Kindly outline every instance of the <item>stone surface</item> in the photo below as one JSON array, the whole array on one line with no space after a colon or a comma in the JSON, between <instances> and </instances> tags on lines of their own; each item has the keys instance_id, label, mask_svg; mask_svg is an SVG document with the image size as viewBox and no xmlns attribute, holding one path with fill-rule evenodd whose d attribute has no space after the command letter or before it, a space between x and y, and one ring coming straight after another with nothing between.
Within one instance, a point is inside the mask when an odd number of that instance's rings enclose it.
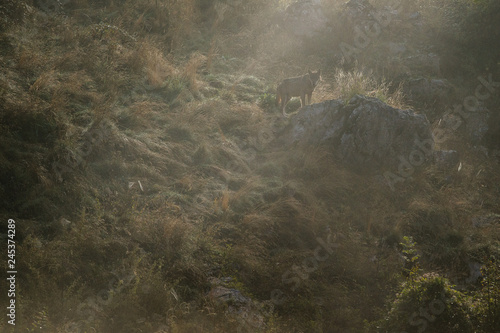
<instances>
[{"instance_id":1,"label":"stone surface","mask_svg":"<svg viewBox=\"0 0 500 333\"><path fill-rule=\"evenodd\" d=\"M266 328L265 317L271 315L272 311L266 311L266 304L255 301L250 298L243 295L239 290L229 287L234 280L230 277L217 278L213 277L208 280L212 287L207 296L216 304L228 307L226 311L227 315L232 316L240 323L238 331L261 331Z\"/></svg>"},{"instance_id":2,"label":"stone surface","mask_svg":"<svg viewBox=\"0 0 500 333\"><path fill-rule=\"evenodd\" d=\"M476 110L472 112L467 113L468 117L465 121L466 124L465 129L467 136L469 137L472 144L480 144L485 136L489 130L489 119L490 115L487 109L481 107Z\"/></svg>"},{"instance_id":3,"label":"stone surface","mask_svg":"<svg viewBox=\"0 0 500 333\"><path fill-rule=\"evenodd\" d=\"M473 226L479 228L491 226L496 224L500 224L500 214L496 214L492 213L491 214L473 217L472 222Z\"/></svg>"},{"instance_id":4,"label":"stone surface","mask_svg":"<svg viewBox=\"0 0 500 333\"><path fill-rule=\"evenodd\" d=\"M439 151L435 151L434 154L434 161L438 169L445 170L449 170L454 168L458 165L459 161L459 155L457 151L453 150L441 150Z\"/></svg>"},{"instance_id":5,"label":"stone surface","mask_svg":"<svg viewBox=\"0 0 500 333\"><path fill-rule=\"evenodd\" d=\"M248 298L243 296L240 291L236 289L228 288L221 286L216 286L210 291L209 296L218 304L228 304L237 306L246 305L250 304L251 300Z\"/></svg>"},{"instance_id":6,"label":"stone surface","mask_svg":"<svg viewBox=\"0 0 500 333\"><path fill-rule=\"evenodd\" d=\"M404 94L410 99L420 104L433 105L437 103L448 104L448 100L453 92L453 89L447 80L441 79L437 79L417 78L408 80L404 87Z\"/></svg>"},{"instance_id":7,"label":"stone surface","mask_svg":"<svg viewBox=\"0 0 500 333\"><path fill-rule=\"evenodd\" d=\"M477 107L477 110L469 111L464 108L463 104L455 104L452 108L448 109L446 113L441 117L437 127L449 133L454 133L458 136L464 136L469 139L467 140L474 145L482 144L485 138L490 138L490 134L492 133L489 120L490 120L490 112L482 106Z\"/></svg>"},{"instance_id":8,"label":"stone surface","mask_svg":"<svg viewBox=\"0 0 500 333\"><path fill-rule=\"evenodd\" d=\"M474 261L469 261L468 264L469 269L470 273L469 277L466 280L466 282L471 284L476 283L478 279L482 276L481 270L483 266L482 264Z\"/></svg>"},{"instance_id":9,"label":"stone surface","mask_svg":"<svg viewBox=\"0 0 500 333\"><path fill-rule=\"evenodd\" d=\"M417 114L410 110L402 110L396 109L375 98L355 95L346 106L341 100L332 100L306 106L295 115L279 139L287 146L296 145L307 146L326 145L345 164L357 170L376 174L384 169L393 169L401 163L401 159L409 159L419 166L432 159L433 147L433 140L429 123L424 115Z\"/></svg>"}]
</instances>

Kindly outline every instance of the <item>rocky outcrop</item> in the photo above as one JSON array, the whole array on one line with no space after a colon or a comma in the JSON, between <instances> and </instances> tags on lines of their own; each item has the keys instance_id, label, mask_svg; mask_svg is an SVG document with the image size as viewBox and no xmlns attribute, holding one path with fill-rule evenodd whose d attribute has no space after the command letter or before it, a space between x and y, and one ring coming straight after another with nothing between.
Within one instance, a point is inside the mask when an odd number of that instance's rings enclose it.
<instances>
[{"instance_id":1,"label":"rocky outcrop","mask_svg":"<svg viewBox=\"0 0 500 333\"><path fill-rule=\"evenodd\" d=\"M465 124L466 122L465 131L470 139L470 142L475 145L482 143L483 139L489 130L489 122L490 114L486 108L478 108L477 112L472 112L468 113L469 117L466 119Z\"/></svg>"},{"instance_id":2,"label":"rocky outcrop","mask_svg":"<svg viewBox=\"0 0 500 333\"><path fill-rule=\"evenodd\" d=\"M449 170L453 169L459 164L460 160L458 152L454 150L440 150L434 152L434 162L436 166L439 170Z\"/></svg>"},{"instance_id":3,"label":"rocky outcrop","mask_svg":"<svg viewBox=\"0 0 500 333\"><path fill-rule=\"evenodd\" d=\"M435 140L440 143L443 142L454 133L459 136L463 135L467 137L470 143L474 145L478 145L482 143L485 137L489 138L487 134L492 132L489 125L490 112L482 106L479 106L472 112L467 111L461 104L455 104L453 108L448 109L446 113L442 116L437 124L436 133L439 133Z\"/></svg>"},{"instance_id":4,"label":"rocky outcrop","mask_svg":"<svg viewBox=\"0 0 500 333\"><path fill-rule=\"evenodd\" d=\"M396 109L375 98L356 95L346 104L339 100L331 100L316 104L305 106L292 119L280 138L285 145L315 146L322 145L327 147L346 165L356 170L375 174L383 170L396 169L403 161L414 166L419 166L433 159L433 140L429 123L424 115L417 114L410 110L404 110Z\"/></svg>"},{"instance_id":5,"label":"rocky outcrop","mask_svg":"<svg viewBox=\"0 0 500 333\"><path fill-rule=\"evenodd\" d=\"M491 213L486 215L476 216L472 218L472 225L477 228L481 228L488 227L500 224L500 214Z\"/></svg>"},{"instance_id":6,"label":"rocky outcrop","mask_svg":"<svg viewBox=\"0 0 500 333\"><path fill-rule=\"evenodd\" d=\"M234 281L231 277L224 277L222 278L211 278L209 281L212 287L207 296L212 301L217 305L226 308L226 315L234 318L239 323L238 332L255 331L261 331L266 328L265 320L266 316L269 316L272 309L268 312L266 304L255 301L250 298L245 296L238 290L230 287L230 286Z\"/></svg>"},{"instance_id":7,"label":"rocky outcrop","mask_svg":"<svg viewBox=\"0 0 500 333\"><path fill-rule=\"evenodd\" d=\"M441 79L413 78L415 79L409 79L405 84L403 89L406 96L415 103L421 105L427 105L429 106L438 104L443 105L449 104L449 97L453 94L454 90L447 80Z\"/></svg>"}]
</instances>

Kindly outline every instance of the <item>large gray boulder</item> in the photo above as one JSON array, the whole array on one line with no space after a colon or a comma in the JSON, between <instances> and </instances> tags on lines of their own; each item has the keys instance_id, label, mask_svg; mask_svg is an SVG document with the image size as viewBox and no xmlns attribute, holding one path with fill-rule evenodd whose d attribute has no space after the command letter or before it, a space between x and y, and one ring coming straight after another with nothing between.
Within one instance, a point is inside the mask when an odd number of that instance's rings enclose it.
<instances>
[{"instance_id":1,"label":"large gray boulder","mask_svg":"<svg viewBox=\"0 0 500 333\"><path fill-rule=\"evenodd\" d=\"M434 143L429 123L425 116L409 110L396 109L375 98L356 95L347 104L339 100L331 100L303 107L292 119L280 137L285 146L312 146L323 145L329 149L346 165L358 171L367 172L371 174L378 174L385 170L400 170L400 176L406 177L405 170L417 167L433 159L433 149Z\"/></svg>"}]
</instances>

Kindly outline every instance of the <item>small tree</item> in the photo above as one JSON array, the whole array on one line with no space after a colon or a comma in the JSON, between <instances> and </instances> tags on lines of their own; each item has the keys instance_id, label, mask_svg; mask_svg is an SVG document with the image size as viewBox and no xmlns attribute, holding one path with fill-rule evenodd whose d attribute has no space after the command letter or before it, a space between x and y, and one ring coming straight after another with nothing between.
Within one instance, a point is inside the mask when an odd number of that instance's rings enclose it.
<instances>
[{"instance_id":1,"label":"small tree","mask_svg":"<svg viewBox=\"0 0 500 333\"><path fill-rule=\"evenodd\" d=\"M415 248L416 244L411 236L403 236L403 242L399 243L402 248L402 254L404 261L403 270L402 274L410 281L413 281L418 275L419 271L419 267L418 262L419 256Z\"/></svg>"}]
</instances>

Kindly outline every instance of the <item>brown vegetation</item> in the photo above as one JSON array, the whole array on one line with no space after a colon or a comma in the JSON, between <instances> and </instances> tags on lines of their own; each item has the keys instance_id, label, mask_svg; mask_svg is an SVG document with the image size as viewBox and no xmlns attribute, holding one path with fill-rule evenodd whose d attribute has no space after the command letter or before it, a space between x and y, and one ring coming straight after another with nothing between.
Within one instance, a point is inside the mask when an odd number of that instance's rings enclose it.
<instances>
[{"instance_id":1,"label":"brown vegetation","mask_svg":"<svg viewBox=\"0 0 500 333\"><path fill-rule=\"evenodd\" d=\"M422 278L414 290L426 294L425 286L437 284L462 302L456 308L471 310L468 319L481 332L497 328L491 285L498 282L499 243L500 179L497 160L479 150L459 131L439 148L460 150L461 168L445 172L432 165L392 190L380 179L347 170L323 148L285 149L273 141L287 123L272 104L278 79L299 74L310 68L322 68L324 84L319 85L312 102L334 97L347 100L356 94L372 95L397 108L412 108L423 114L445 111L412 104L403 94L404 75L437 75L433 70L403 59L389 61L382 43L374 42L352 62L342 62L336 45L351 40L353 26L342 20L342 1L322 1L335 33L327 32L307 41L291 37L274 23L286 1L269 1L79 0L61 1L62 7L41 6L52 1L7 0L0 8L0 214L3 220L16 219L18 330L60 332L234 332L246 325L233 310L209 297L210 278L231 278L231 285L264 308L277 288L288 297L265 313L258 332L348 332L378 331L380 318L388 316L387 302L409 281L401 275L404 265L401 259L403 236L410 235L415 240L421 269L448 277L468 299L464 301L449 285L438 278ZM417 1L403 8L405 16L418 10L425 19L422 30L415 32L408 21L396 19L380 38L386 40L404 33L408 50L433 45L435 32L459 50L460 62L442 72L459 91L474 91L476 76L484 74L476 58L486 59L498 82L498 55L466 53L470 36L459 29L456 36L466 47L445 38L450 24L457 22L455 2ZM314 256L320 239L336 244L327 258L305 274L301 266ZM483 279L490 284L465 283L471 262L487 263ZM477 15L488 18L488 12L465 0L463 5ZM4 314L0 320L0 330L14 333ZM498 94L485 102L495 113ZM380 9L388 1L372 1ZM494 138L484 145L495 149ZM497 6L482 0L480 6ZM4 279L0 291L8 290ZM485 46L488 38L476 41Z\"/></svg>"}]
</instances>

